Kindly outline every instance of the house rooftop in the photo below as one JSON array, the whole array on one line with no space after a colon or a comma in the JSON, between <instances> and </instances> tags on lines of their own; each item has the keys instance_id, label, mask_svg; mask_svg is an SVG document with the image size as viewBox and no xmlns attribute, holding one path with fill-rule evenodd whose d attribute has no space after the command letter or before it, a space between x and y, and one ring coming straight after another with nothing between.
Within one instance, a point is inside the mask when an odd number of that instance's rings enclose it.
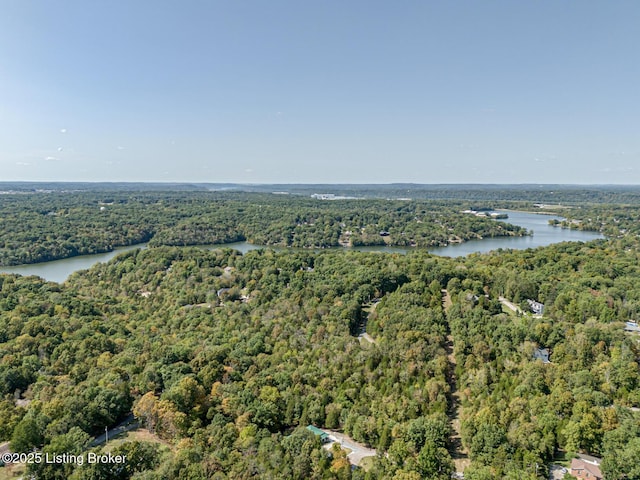
<instances>
[{"instance_id":1,"label":"house rooftop","mask_svg":"<svg viewBox=\"0 0 640 480\"><path fill-rule=\"evenodd\" d=\"M602 459L597 457L585 454L577 454L578 459L583 460L587 462L592 464L599 465L602 461Z\"/></svg>"},{"instance_id":2,"label":"house rooftop","mask_svg":"<svg viewBox=\"0 0 640 480\"><path fill-rule=\"evenodd\" d=\"M639 332L640 334L640 327L637 322L633 321L626 321L624 330L628 332Z\"/></svg>"},{"instance_id":3,"label":"house rooftop","mask_svg":"<svg viewBox=\"0 0 640 480\"><path fill-rule=\"evenodd\" d=\"M549 349L545 348L541 349L542 348L537 348L534 352L534 358L541 361L546 364L551 363L549 359L549 355L550 355Z\"/></svg>"},{"instance_id":4,"label":"house rooftop","mask_svg":"<svg viewBox=\"0 0 640 480\"><path fill-rule=\"evenodd\" d=\"M594 463L587 461L583 459L577 459L573 458L571 462L571 474L576 475L580 478L592 478L595 480L602 479L603 477L602 473L598 465Z\"/></svg>"},{"instance_id":5,"label":"house rooftop","mask_svg":"<svg viewBox=\"0 0 640 480\"><path fill-rule=\"evenodd\" d=\"M328 440L328 434L319 428L312 425L309 425L305 428L310 431L315 435L320 437L322 441Z\"/></svg>"}]
</instances>

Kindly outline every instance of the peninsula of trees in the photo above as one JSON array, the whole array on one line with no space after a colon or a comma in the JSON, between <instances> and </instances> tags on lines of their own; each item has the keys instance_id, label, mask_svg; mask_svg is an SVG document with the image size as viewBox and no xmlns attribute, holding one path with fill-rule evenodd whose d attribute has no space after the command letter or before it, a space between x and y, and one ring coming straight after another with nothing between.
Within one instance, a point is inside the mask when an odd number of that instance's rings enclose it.
<instances>
[{"instance_id":1,"label":"peninsula of trees","mask_svg":"<svg viewBox=\"0 0 640 480\"><path fill-rule=\"evenodd\" d=\"M469 205L461 202L429 201L390 201L379 199L324 201L306 197L253 193L186 192L51 192L30 194L8 194L0 196L0 228L3 234L0 240L0 265L34 263L86 254L110 251L115 247L149 242L149 246L171 245L175 246L217 244L245 241L258 245L316 249L345 246L385 245L424 248L485 237L525 235L526 231L520 227L460 213Z\"/></svg>"}]
</instances>

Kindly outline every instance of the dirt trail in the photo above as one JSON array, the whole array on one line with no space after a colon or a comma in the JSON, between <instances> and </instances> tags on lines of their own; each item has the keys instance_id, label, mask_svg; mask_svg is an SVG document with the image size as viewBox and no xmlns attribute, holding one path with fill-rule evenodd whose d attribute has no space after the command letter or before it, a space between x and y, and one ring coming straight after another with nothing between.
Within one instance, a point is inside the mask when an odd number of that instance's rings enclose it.
<instances>
[{"instance_id":1,"label":"dirt trail","mask_svg":"<svg viewBox=\"0 0 640 480\"><path fill-rule=\"evenodd\" d=\"M446 289L442 289L441 291L443 296L443 300L442 301L445 312L452 306L452 302L451 297L449 293Z\"/></svg>"},{"instance_id":2,"label":"dirt trail","mask_svg":"<svg viewBox=\"0 0 640 480\"><path fill-rule=\"evenodd\" d=\"M364 340L372 344L376 344L376 340L372 337L366 332L366 326L372 314L375 310L379 302L380 301L375 301L365 306L362 310L368 312L367 317L360 326L360 332L358 336L360 341Z\"/></svg>"},{"instance_id":3,"label":"dirt trail","mask_svg":"<svg viewBox=\"0 0 640 480\"><path fill-rule=\"evenodd\" d=\"M452 335L447 335L447 342L446 346L449 369L448 381L450 388L450 402L448 414L451 422L451 426L452 430L450 454L454 462L456 472L460 473L464 472L464 469L469 465L470 461L468 457L468 453L462 444L461 435L460 409L461 403L461 398L460 393L457 388L457 379L455 374L456 362L454 354L454 341Z\"/></svg>"},{"instance_id":4,"label":"dirt trail","mask_svg":"<svg viewBox=\"0 0 640 480\"><path fill-rule=\"evenodd\" d=\"M461 397L457 387L457 380L455 372L456 366L456 361L454 353L454 338L450 333L446 338L447 341L445 346L449 368L447 379L450 389L448 416L450 420L452 429L450 453L454 463L456 473L461 474L470 463L467 450L463 446L461 438L461 424L460 419ZM443 306L446 312L452 304L450 295L447 290L443 289ZM462 478L458 476L455 478Z\"/></svg>"}]
</instances>

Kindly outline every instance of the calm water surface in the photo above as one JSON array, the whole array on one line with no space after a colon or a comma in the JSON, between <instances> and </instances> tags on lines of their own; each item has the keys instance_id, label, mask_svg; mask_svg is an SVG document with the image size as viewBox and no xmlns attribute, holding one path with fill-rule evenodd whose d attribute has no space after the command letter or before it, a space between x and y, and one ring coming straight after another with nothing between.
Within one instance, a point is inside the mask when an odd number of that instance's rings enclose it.
<instances>
[{"instance_id":1,"label":"calm water surface","mask_svg":"<svg viewBox=\"0 0 640 480\"><path fill-rule=\"evenodd\" d=\"M96 254L78 256L59 260L7 267L0 267L0 273L15 273L25 276L34 275L39 276L47 280L60 283L66 280L73 272L87 269L96 263L106 262L120 253L138 248L146 248L146 244L139 244L137 245L122 247L118 247L111 252Z\"/></svg>"},{"instance_id":2,"label":"calm water surface","mask_svg":"<svg viewBox=\"0 0 640 480\"><path fill-rule=\"evenodd\" d=\"M455 244L444 247L429 249L431 253L441 256L458 257L477 252L486 252L499 249L522 249L538 247L566 241L588 241L605 237L597 233L563 229L547 224L550 219L562 220L562 217L510 211L506 222L523 227L534 232L534 236L518 237L488 238L480 240L474 240L459 244ZM146 248L146 244L125 247L120 247L111 252L100 254L79 256L71 258L34 264L9 267L0 267L0 273L15 273L23 275L36 275L50 281L59 282L65 281L71 273L89 268L96 263L108 261L119 253L137 248ZM205 248L233 248L243 253L263 247L243 242L235 242L230 244L210 246ZM357 247L353 250L364 251L405 253L411 249L396 247L373 246L371 247Z\"/></svg>"},{"instance_id":3,"label":"calm water surface","mask_svg":"<svg viewBox=\"0 0 640 480\"><path fill-rule=\"evenodd\" d=\"M600 233L565 229L549 225L548 221L552 219L563 220L564 217L511 211L506 212L510 217L503 221L520 226L534 232L532 236L487 238L480 240L473 240L460 244L455 244L444 247L429 249L431 253L441 256L458 257L478 252L482 253L499 249L523 249L539 247L567 241L579 241L584 242L604 238Z\"/></svg>"}]
</instances>

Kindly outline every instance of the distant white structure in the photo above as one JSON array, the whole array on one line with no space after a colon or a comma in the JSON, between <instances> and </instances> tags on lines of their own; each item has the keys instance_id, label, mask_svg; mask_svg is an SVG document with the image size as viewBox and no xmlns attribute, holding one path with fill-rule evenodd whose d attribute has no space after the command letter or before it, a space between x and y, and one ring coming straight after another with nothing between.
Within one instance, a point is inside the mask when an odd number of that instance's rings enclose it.
<instances>
[{"instance_id":1,"label":"distant white structure","mask_svg":"<svg viewBox=\"0 0 640 480\"><path fill-rule=\"evenodd\" d=\"M508 214L501 212L487 211L465 210L460 213L476 215L475 216L479 217L483 217L495 219L508 219Z\"/></svg>"},{"instance_id":2,"label":"distant white structure","mask_svg":"<svg viewBox=\"0 0 640 480\"><path fill-rule=\"evenodd\" d=\"M311 198L322 200L337 200L352 199L356 199L356 197L334 195L336 194L323 193L325 194L313 194L312 193Z\"/></svg>"}]
</instances>

